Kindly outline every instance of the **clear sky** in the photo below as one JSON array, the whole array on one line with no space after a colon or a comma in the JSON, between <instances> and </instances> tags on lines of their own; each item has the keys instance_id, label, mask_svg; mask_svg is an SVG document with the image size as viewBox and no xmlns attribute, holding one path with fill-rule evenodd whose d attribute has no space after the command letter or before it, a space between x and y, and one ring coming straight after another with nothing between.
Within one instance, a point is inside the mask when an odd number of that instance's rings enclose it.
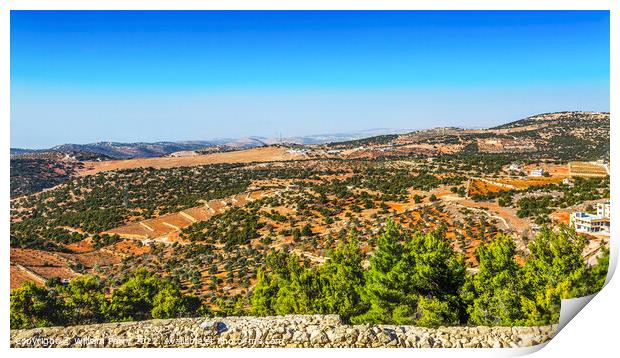
<instances>
[{"instance_id":1,"label":"clear sky","mask_svg":"<svg viewBox=\"0 0 620 358\"><path fill-rule=\"evenodd\" d=\"M491 126L538 113L565 110L609 111L609 13L605 11L344 11L340 12L238 11L11 11L11 147L42 148L59 144L116 141L198 140L221 137L308 135L377 128L416 129L448 125L472 127Z\"/></svg>"}]
</instances>

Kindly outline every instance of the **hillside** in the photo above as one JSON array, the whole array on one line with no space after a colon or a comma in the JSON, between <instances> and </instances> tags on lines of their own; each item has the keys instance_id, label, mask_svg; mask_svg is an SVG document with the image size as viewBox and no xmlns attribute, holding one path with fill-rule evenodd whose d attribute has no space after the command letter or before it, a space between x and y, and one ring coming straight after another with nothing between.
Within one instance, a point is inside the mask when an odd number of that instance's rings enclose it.
<instances>
[{"instance_id":1,"label":"hillside","mask_svg":"<svg viewBox=\"0 0 620 358\"><path fill-rule=\"evenodd\" d=\"M59 184L75 176L83 167L83 161L101 162L112 158L92 152L76 151L70 152L48 151L21 151L18 153L12 154L10 160L10 194L11 198L35 193Z\"/></svg>"},{"instance_id":2,"label":"hillside","mask_svg":"<svg viewBox=\"0 0 620 358\"><path fill-rule=\"evenodd\" d=\"M566 252L585 276L567 285L584 294L598 287L600 269L585 268L604 264L610 235L545 232L541 227L561 228L573 210L591 210L610 199L608 165L573 160L584 158L603 159L609 157L609 114L569 113L536 116L498 128L482 129L438 128L337 143L308 145L279 144L241 150L221 147L216 152L188 150L160 157L117 160L80 153L66 158L57 152L53 158L64 166L50 169L56 176L39 175L56 186L11 200L11 287L40 291L71 304L72 282L93 294L100 293L102 303L90 313L90 321L175 317L200 310L201 314L238 315L242 314L339 313L346 319L373 322L372 303L364 296L351 297L356 306L341 310L325 304L332 282L341 282L339 288L352 294L373 287L366 277L378 269L377 253L391 239L394 249L380 257L393 263L381 267L411 270L393 275L421 281L401 283L405 302L388 321L428 326L497 324L481 315L471 314L484 293L471 284L488 257L479 254L490 245L508 245L495 249L510 254L511 271L525 270L531 260L554 259L535 255L531 250L556 240L572 245ZM119 296L137 282L153 282L179 302L177 310L163 314L153 295L139 310L107 303L132 299ZM523 301L504 303L516 306L510 317L496 318L507 324L555 324L557 306L538 301L541 286L522 291L522 296L542 306L545 314L525 310ZM86 318L70 315L44 318L58 324L81 324ZM355 270L340 271L330 265L343 258L354 257ZM420 279L415 272L438 268L437 277ZM335 272L354 272L357 277L339 281ZM14 170L25 175L35 171L27 166ZM544 169L545 175L528 176L535 169ZM442 315L429 315L430 306L442 311ZM454 275L454 279L438 282L440 275ZM544 274L529 271L527 278ZM289 304L298 301L308 305L303 307ZM44 168L51 163L42 162L35 168ZM99 311L115 306L115 312ZM471 296L460 296L467 289Z\"/></svg>"},{"instance_id":3,"label":"hillside","mask_svg":"<svg viewBox=\"0 0 620 358\"><path fill-rule=\"evenodd\" d=\"M382 157L433 156L448 154L470 154L477 153L508 154L516 155L516 158L571 160L609 160L609 128L610 124L609 113L577 112L561 112L533 116L489 129L464 129L452 127L423 130L399 135L386 135L352 141L328 144L330 149L341 149L347 157L365 157L369 158Z\"/></svg>"}]
</instances>

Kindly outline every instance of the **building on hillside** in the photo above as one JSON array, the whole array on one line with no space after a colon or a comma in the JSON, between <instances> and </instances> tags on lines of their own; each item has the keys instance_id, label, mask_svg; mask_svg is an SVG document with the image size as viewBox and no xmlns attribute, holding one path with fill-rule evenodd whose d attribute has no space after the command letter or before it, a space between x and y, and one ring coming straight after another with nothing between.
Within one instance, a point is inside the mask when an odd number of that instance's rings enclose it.
<instances>
[{"instance_id":1,"label":"building on hillside","mask_svg":"<svg viewBox=\"0 0 620 358\"><path fill-rule=\"evenodd\" d=\"M610 230L610 204L609 201L597 204L597 213L596 215L585 212L573 212L570 216L570 224L577 232L597 234L598 233L609 234Z\"/></svg>"},{"instance_id":2,"label":"building on hillside","mask_svg":"<svg viewBox=\"0 0 620 358\"><path fill-rule=\"evenodd\" d=\"M605 202L597 204L597 215L605 218L610 219L610 202L608 201Z\"/></svg>"},{"instance_id":3,"label":"building on hillside","mask_svg":"<svg viewBox=\"0 0 620 358\"><path fill-rule=\"evenodd\" d=\"M518 164L514 164L514 163L510 165L508 169L510 170L508 171L518 172L522 171L522 167Z\"/></svg>"},{"instance_id":4,"label":"building on hillside","mask_svg":"<svg viewBox=\"0 0 620 358\"><path fill-rule=\"evenodd\" d=\"M530 172L530 176L535 177L539 177L543 176L545 172L544 169L540 168L541 169L535 169L531 171Z\"/></svg>"}]
</instances>

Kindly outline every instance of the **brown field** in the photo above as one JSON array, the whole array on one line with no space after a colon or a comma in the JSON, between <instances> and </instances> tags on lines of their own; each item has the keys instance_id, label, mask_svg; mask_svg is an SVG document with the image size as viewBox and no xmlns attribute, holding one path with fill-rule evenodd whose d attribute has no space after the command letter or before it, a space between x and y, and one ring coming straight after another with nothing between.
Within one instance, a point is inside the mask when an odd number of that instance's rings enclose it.
<instances>
[{"instance_id":1,"label":"brown field","mask_svg":"<svg viewBox=\"0 0 620 358\"><path fill-rule=\"evenodd\" d=\"M59 255L45 251L30 249L11 248L10 253L10 262L22 265L27 267L32 266L59 266L66 267L69 262L67 259Z\"/></svg>"},{"instance_id":2,"label":"brown field","mask_svg":"<svg viewBox=\"0 0 620 358\"><path fill-rule=\"evenodd\" d=\"M203 205L184 210L179 212L168 214L155 218L127 224L104 232L110 234L117 234L124 238L137 239L149 239L164 238L166 242L171 242L178 240L178 232L182 229L197 221L202 221L206 220L230 206L243 206L249 201L255 200L271 192L267 190L256 190L258 191L245 192L223 199L218 199L209 201L207 206ZM209 206L214 211L209 210Z\"/></svg>"},{"instance_id":3,"label":"brown field","mask_svg":"<svg viewBox=\"0 0 620 358\"><path fill-rule=\"evenodd\" d=\"M44 284L46 280L53 277L68 278L74 277L77 274L67 266L74 261L61 256L62 255L39 250L29 249L11 248L10 253L10 262L11 266L10 275L10 283L11 289L19 287L26 281L31 281L40 284Z\"/></svg>"},{"instance_id":4,"label":"brown field","mask_svg":"<svg viewBox=\"0 0 620 358\"><path fill-rule=\"evenodd\" d=\"M502 179L498 180L484 179L471 179L468 189L468 195L470 196L478 194L480 195L484 195L491 192L495 192L506 191L512 189L526 189L532 186L543 186L549 184L558 184L562 182L563 178L558 176L553 176L549 177L532 177L525 179Z\"/></svg>"},{"instance_id":5,"label":"brown field","mask_svg":"<svg viewBox=\"0 0 620 358\"><path fill-rule=\"evenodd\" d=\"M566 224L568 225L570 221L570 213L567 211L557 211L551 214L550 215L550 219L551 217L552 221L556 222L560 224Z\"/></svg>"},{"instance_id":6,"label":"brown field","mask_svg":"<svg viewBox=\"0 0 620 358\"><path fill-rule=\"evenodd\" d=\"M468 185L468 189L467 196L480 195L485 195L491 192L497 192L507 190L511 189L510 188L503 186L498 183L496 184L490 181L486 180L476 179L472 179Z\"/></svg>"},{"instance_id":7,"label":"brown field","mask_svg":"<svg viewBox=\"0 0 620 358\"><path fill-rule=\"evenodd\" d=\"M78 274L69 268L65 267L47 267L39 266L37 267L30 267L29 269L38 275L46 279L50 279L56 277L63 279L70 279L74 277L78 276Z\"/></svg>"},{"instance_id":8,"label":"brown field","mask_svg":"<svg viewBox=\"0 0 620 358\"><path fill-rule=\"evenodd\" d=\"M140 158L124 160L116 160L97 162L84 162L84 168L79 171L79 175L91 175L99 172L124 169L150 167L157 168L167 168L226 163L244 163L295 160L304 158L304 154L294 154L289 152L287 148L273 147L262 147L230 152L216 153L192 156L174 157Z\"/></svg>"},{"instance_id":9,"label":"brown field","mask_svg":"<svg viewBox=\"0 0 620 358\"><path fill-rule=\"evenodd\" d=\"M24 282L29 281L35 282L39 285L43 285L45 283L36 276L31 274L23 269L15 265L11 264L10 267L10 289L12 290L21 286Z\"/></svg>"},{"instance_id":10,"label":"brown field","mask_svg":"<svg viewBox=\"0 0 620 358\"><path fill-rule=\"evenodd\" d=\"M590 177L604 177L608 175L608 173L604 165L598 163L580 162L570 162L568 166L569 168L569 173L571 176Z\"/></svg>"},{"instance_id":11,"label":"brown field","mask_svg":"<svg viewBox=\"0 0 620 358\"><path fill-rule=\"evenodd\" d=\"M90 238L86 238L86 239L73 243L65 245L64 246L68 249L72 251L72 252L79 253L89 252L95 250L95 249L92 244L92 240Z\"/></svg>"},{"instance_id":12,"label":"brown field","mask_svg":"<svg viewBox=\"0 0 620 358\"><path fill-rule=\"evenodd\" d=\"M111 251L105 248L99 250L91 252L80 254L60 253L58 254L74 262L83 264L87 269L93 269L96 265L103 266L107 266L115 264L120 263L121 259L119 254Z\"/></svg>"},{"instance_id":13,"label":"brown field","mask_svg":"<svg viewBox=\"0 0 620 358\"><path fill-rule=\"evenodd\" d=\"M534 177L536 178L520 179L511 179L498 181L498 182L513 186L519 189L525 189L532 186L543 186L549 184L558 184L562 182L563 178L559 177Z\"/></svg>"}]
</instances>

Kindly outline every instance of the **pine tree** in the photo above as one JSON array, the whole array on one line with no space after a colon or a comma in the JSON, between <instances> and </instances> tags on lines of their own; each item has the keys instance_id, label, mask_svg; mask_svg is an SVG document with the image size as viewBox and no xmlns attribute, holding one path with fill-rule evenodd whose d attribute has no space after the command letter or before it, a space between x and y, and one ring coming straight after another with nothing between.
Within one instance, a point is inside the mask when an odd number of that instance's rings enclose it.
<instances>
[{"instance_id":1,"label":"pine tree","mask_svg":"<svg viewBox=\"0 0 620 358\"><path fill-rule=\"evenodd\" d=\"M324 286L323 285L324 304L326 313L338 314L347 322L351 317L361 314L366 308L361 298L361 292L365 284L364 271L362 264L363 256L357 240L352 235L348 240L340 243L335 250L330 253L328 261L322 265L320 272Z\"/></svg>"},{"instance_id":2,"label":"pine tree","mask_svg":"<svg viewBox=\"0 0 620 358\"><path fill-rule=\"evenodd\" d=\"M86 275L73 278L65 288L61 283L58 287L64 300L64 305L66 308L66 315L72 324L84 324L95 323L104 321L104 310L107 303L103 291L103 286L99 278L89 275Z\"/></svg>"},{"instance_id":3,"label":"pine tree","mask_svg":"<svg viewBox=\"0 0 620 358\"><path fill-rule=\"evenodd\" d=\"M456 254L440 231L431 233L425 234L414 234L404 247L404 253L395 271L398 275L399 281L403 284L404 296L407 302L416 302L415 306L410 309L412 315L398 317L394 321L425 326L450 325L458 324L464 314L462 305L460 301L459 292L464 282L465 276L465 269L461 255ZM431 312L434 308L438 312Z\"/></svg>"},{"instance_id":4,"label":"pine tree","mask_svg":"<svg viewBox=\"0 0 620 358\"><path fill-rule=\"evenodd\" d=\"M61 301L46 288L37 286L34 282L27 281L20 287L11 291L10 298L10 325L11 329L27 329L55 325L64 324L64 318L63 316L64 308Z\"/></svg>"},{"instance_id":5,"label":"pine tree","mask_svg":"<svg viewBox=\"0 0 620 358\"><path fill-rule=\"evenodd\" d=\"M278 284L274 275L268 273L262 268L257 271L257 281L252 291L252 295L250 301L253 314L260 316L266 316L275 314L273 307L275 298L277 295L279 288Z\"/></svg>"},{"instance_id":6,"label":"pine tree","mask_svg":"<svg viewBox=\"0 0 620 358\"><path fill-rule=\"evenodd\" d=\"M321 278L316 270L300 264L300 259L297 255L284 252L271 252L267 257L265 270L260 270L257 284L254 289L251 300L252 311L260 315L275 314L282 315L295 313L300 314L309 314L320 313L324 311L323 303Z\"/></svg>"},{"instance_id":7,"label":"pine tree","mask_svg":"<svg viewBox=\"0 0 620 358\"><path fill-rule=\"evenodd\" d=\"M398 312L404 310L416 303L405 301L403 283L398 276L398 271L395 270L401 259L402 255L403 247L400 242L401 236L399 229L392 221L388 221L385 226L384 231L379 238L376 250L370 258L370 268L366 276L366 284L363 293L363 299L369 306L369 310L365 313L352 319L353 322L366 323L384 323L393 321L393 314L395 310Z\"/></svg>"},{"instance_id":8,"label":"pine tree","mask_svg":"<svg viewBox=\"0 0 620 358\"><path fill-rule=\"evenodd\" d=\"M585 244L585 239L575 233L574 229L563 226L555 232L544 227L529 245L530 254L524 267L524 280L526 293L522 300L523 310L525 316L523 324L528 325L543 325L557 323L559 318L561 299L583 296L588 293L587 267L582 255Z\"/></svg>"},{"instance_id":9,"label":"pine tree","mask_svg":"<svg viewBox=\"0 0 620 358\"><path fill-rule=\"evenodd\" d=\"M610 249L607 247L601 247L601 254L598 258L595 264L588 268L588 294L593 294L601 290L605 283L607 276L609 268Z\"/></svg>"},{"instance_id":10,"label":"pine tree","mask_svg":"<svg viewBox=\"0 0 620 358\"><path fill-rule=\"evenodd\" d=\"M462 296L468 305L469 323L475 325L512 325L522 319L521 298L523 294L523 283L521 269L515 259L515 244L510 236L501 235L488 244L482 244L476 251L476 257L479 263L478 271L474 275L469 277Z\"/></svg>"}]
</instances>

